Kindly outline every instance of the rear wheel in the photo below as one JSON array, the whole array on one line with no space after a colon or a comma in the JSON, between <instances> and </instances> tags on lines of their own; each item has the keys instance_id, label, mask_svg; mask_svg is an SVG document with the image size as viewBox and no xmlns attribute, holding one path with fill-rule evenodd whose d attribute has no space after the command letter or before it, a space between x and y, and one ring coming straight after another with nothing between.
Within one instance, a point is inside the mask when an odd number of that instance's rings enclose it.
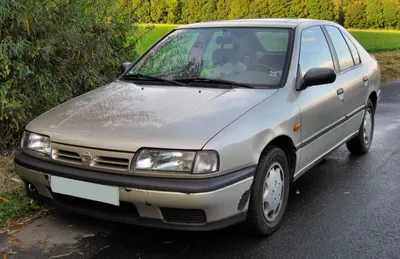
<instances>
[{"instance_id":1,"label":"rear wheel","mask_svg":"<svg viewBox=\"0 0 400 259\"><path fill-rule=\"evenodd\" d=\"M248 213L247 222L252 231L261 235L266 236L272 234L280 225L282 221L283 215L286 209L289 193L290 180L288 163L284 152L280 148L269 146L265 152L258 165L253 184Z\"/></svg>"},{"instance_id":2,"label":"rear wheel","mask_svg":"<svg viewBox=\"0 0 400 259\"><path fill-rule=\"evenodd\" d=\"M346 143L347 147L349 151L355 154L364 154L368 152L372 143L374 127L374 107L371 101L372 100L368 100L362 123L361 123L358 135L354 138Z\"/></svg>"}]
</instances>

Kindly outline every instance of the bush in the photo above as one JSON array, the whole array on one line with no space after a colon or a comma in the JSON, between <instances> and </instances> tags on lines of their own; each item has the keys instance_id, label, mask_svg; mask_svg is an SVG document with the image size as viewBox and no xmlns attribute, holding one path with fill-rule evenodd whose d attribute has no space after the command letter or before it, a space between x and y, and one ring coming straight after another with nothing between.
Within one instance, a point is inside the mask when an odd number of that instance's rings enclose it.
<instances>
[{"instance_id":1,"label":"bush","mask_svg":"<svg viewBox=\"0 0 400 259\"><path fill-rule=\"evenodd\" d=\"M120 64L124 61L131 59L135 56L134 49L135 41L131 40L126 45L126 37L136 32L132 21L128 14L121 13L113 1L99 0L41 0L0 0L0 150L15 147L25 125L34 117L72 97L77 96L115 78L119 73Z\"/></svg>"},{"instance_id":2,"label":"bush","mask_svg":"<svg viewBox=\"0 0 400 259\"><path fill-rule=\"evenodd\" d=\"M345 27L350 28L358 28L363 29L368 28L367 21L365 15L365 10L366 8L364 3L362 2L354 2L347 7L347 10L345 14L345 24L344 22Z\"/></svg>"}]
</instances>

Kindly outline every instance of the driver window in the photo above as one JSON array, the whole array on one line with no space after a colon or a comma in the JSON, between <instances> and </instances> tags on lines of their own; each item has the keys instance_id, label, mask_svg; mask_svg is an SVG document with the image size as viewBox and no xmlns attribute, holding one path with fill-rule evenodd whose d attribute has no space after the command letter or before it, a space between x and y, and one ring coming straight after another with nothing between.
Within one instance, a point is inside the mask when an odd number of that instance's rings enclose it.
<instances>
[{"instance_id":1,"label":"driver window","mask_svg":"<svg viewBox=\"0 0 400 259\"><path fill-rule=\"evenodd\" d=\"M322 30L320 26L316 26L307 29L303 31L301 36L300 57L299 62L302 76L304 76L307 71L312 68L316 68L320 67L327 68L334 68L333 63L332 56L327 42Z\"/></svg>"}]
</instances>

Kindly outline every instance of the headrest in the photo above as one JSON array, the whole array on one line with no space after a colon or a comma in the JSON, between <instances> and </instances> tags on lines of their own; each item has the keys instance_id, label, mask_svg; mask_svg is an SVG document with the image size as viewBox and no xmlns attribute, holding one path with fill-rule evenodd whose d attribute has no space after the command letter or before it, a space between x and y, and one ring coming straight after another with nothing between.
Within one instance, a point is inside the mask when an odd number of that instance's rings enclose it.
<instances>
[{"instance_id":1,"label":"headrest","mask_svg":"<svg viewBox=\"0 0 400 259\"><path fill-rule=\"evenodd\" d=\"M217 36L216 43L217 44L223 45L228 44L233 44L233 37L231 36L219 36L218 38Z\"/></svg>"},{"instance_id":2,"label":"headrest","mask_svg":"<svg viewBox=\"0 0 400 259\"><path fill-rule=\"evenodd\" d=\"M222 49L217 49L213 51L212 58L214 66L215 65L222 65L228 63L236 63L237 61L237 55L235 50L231 49L224 49L220 48Z\"/></svg>"}]
</instances>

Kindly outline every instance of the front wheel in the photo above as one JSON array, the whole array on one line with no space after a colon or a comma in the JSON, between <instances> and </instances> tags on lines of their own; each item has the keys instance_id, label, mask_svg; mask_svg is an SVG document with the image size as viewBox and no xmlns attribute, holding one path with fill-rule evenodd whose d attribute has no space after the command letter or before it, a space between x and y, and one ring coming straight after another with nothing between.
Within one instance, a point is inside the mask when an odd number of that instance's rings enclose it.
<instances>
[{"instance_id":1,"label":"front wheel","mask_svg":"<svg viewBox=\"0 0 400 259\"><path fill-rule=\"evenodd\" d=\"M250 228L250 230L264 236L270 235L279 227L282 222L283 215L286 209L289 193L290 180L288 163L284 152L280 148L269 146L261 158L255 175L251 193L247 222Z\"/></svg>"},{"instance_id":2,"label":"front wheel","mask_svg":"<svg viewBox=\"0 0 400 259\"><path fill-rule=\"evenodd\" d=\"M346 143L348 149L351 153L358 154L363 154L367 153L371 146L373 137L374 125L374 107L371 101L372 100L368 100L364 115L363 120L360 127L359 132L357 136Z\"/></svg>"}]
</instances>

